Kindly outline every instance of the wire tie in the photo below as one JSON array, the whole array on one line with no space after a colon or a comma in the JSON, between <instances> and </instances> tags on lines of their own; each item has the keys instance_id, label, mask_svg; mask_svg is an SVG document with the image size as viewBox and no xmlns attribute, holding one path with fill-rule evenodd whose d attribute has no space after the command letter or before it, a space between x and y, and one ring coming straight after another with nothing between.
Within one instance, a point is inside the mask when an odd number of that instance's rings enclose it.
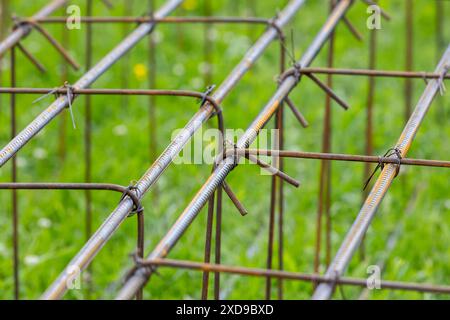
<instances>
[{"instance_id":1,"label":"wire tie","mask_svg":"<svg viewBox=\"0 0 450 320\"><path fill-rule=\"evenodd\" d=\"M145 260L138 256L137 252L135 252L132 254L131 255L135 264L135 268L138 269L144 269L146 273L149 271L158 275L159 277L160 275L160 274L157 270L156 266L152 265L149 265L145 263Z\"/></svg>"},{"instance_id":2,"label":"wire tie","mask_svg":"<svg viewBox=\"0 0 450 320\"><path fill-rule=\"evenodd\" d=\"M74 93L75 88L66 81L65 81L63 86L66 90L66 92L68 103L69 110L73 126L74 129L76 129L76 125L72 107L72 103L74 99L75 96Z\"/></svg>"},{"instance_id":3,"label":"wire tie","mask_svg":"<svg viewBox=\"0 0 450 320\"><path fill-rule=\"evenodd\" d=\"M52 90L36 99L31 103L34 104L35 104L40 101L46 98L51 95L55 94L57 97L57 92L60 88L61 87L56 87L52 89Z\"/></svg>"},{"instance_id":4,"label":"wire tie","mask_svg":"<svg viewBox=\"0 0 450 320\"><path fill-rule=\"evenodd\" d=\"M337 270L335 270L334 281L334 285L338 287L340 293L343 299L343 300L347 300L342 284L339 282L340 278L339 274Z\"/></svg>"},{"instance_id":5,"label":"wire tie","mask_svg":"<svg viewBox=\"0 0 450 320\"><path fill-rule=\"evenodd\" d=\"M206 102L208 97L213 90L215 89L216 85L215 84L207 86L206 90L202 95L202 99L200 103L200 107L202 107L205 103Z\"/></svg>"},{"instance_id":6,"label":"wire tie","mask_svg":"<svg viewBox=\"0 0 450 320\"><path fill-rule=\"evenodd\" d=\"M438 80L438 83L441 96L443 96L444 95L446 91L446 87L444 81L444 79L450 68L450 65L446 65Z\"/></svg>"},{"instance_id":7,"label":"wire tie","mask_svg":"<svg viewBox=\"0 0 450 320\"><path fill-rule=\"evenodd\" d=\"M402 155L400 149L397 147L393 148L391 148L387 150L385 154L381 157L379 157L378 163L372 173L367 180L363 188L363 190L365 190L373 177L375 174L379 169L383 170L385 165L385 163L383 159L388 157L395 156L397 161L396 168L396 172L395 177L397 177L400 171Z\"/></svg>"},{"instance_id":8,"label":"wire tie","mask_svg":"<svg viewBox=\"0 0 450 320\"><path fill-rule=\"evenodd\" d=\"M137 203L135 202L133 198L130 197L133 202L133 207L128 216L129 217L133 216L133 215L142 213L144 211L144 207L141 205L140 201ZM120 201L124 200L126 196L129 196L129 192L135 191L137 197L139 197L139 191L138 187L134 184L130 184L126 189L128 190L126 191L124 191L120 199Z\"/></svg>"},{"instance_id":9,"label":"wire tie","mask_svg":"<svg viewBox=\"0 0 450 320\"><path fill-rule=\"evenodd\" d=\"M428 84L428 79L427 74L424 70L422 73L421 71L422 77L422 78L427 86Z\"/></svg>"}]
</instances>

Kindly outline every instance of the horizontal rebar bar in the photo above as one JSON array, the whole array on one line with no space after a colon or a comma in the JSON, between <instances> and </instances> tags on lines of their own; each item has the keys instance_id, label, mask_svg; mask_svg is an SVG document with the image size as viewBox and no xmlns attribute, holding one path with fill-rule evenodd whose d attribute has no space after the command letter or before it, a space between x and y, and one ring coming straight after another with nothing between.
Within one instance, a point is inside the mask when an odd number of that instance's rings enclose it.
<instances>
[{"instance_id":1,"label":"horizontal rebar bar","mask_svg":"<svg viewBox=\"0 0 450 320\"><path fill-rule=\"evenodd\" d=\"M16 29L6 38L0 42L0 58L11 48L17 44L21 40L27 36L31 31L31 26L27 25L21 25ZM32 19L37 19L44 18L51 14L58 9L67 3L67 0L53 0L33 16Z\"/></svg>"},{"instance_id":2,"label":"horizontal rebar bar","mask_svg":"<svg viewBox=\"0 0 450 320\"><path fill-rule=\"evenodd\" d=\"M69 105L70 101L67 96L61 96L45 110L39 115L23 130L0 151L0 168L34 137L43 128ZM155 25L144 23L137 28L99 62L76 82L73 87L76 89L82 89L88 87L93 83L118 60L131 49L143 38L149 34L153 29ZM154 15L159 18L165 16L174 10L177 6L181 4L183 0L168 0Z\"/></svg>"},{"instance_id":3,"label":"horizontal rebar bar","mask_svg":"<svg viewBox=\"0 0 450 320\"><path fill-rule=\"evenodd\" d=\"M391 77L400 78L409 78L432 79L440 79L438 78L450 79L450 74L444 75L436 73L420 71L407 71L385 70L358 69L339 68L301 68L300 71L306 74L329 74L338 75L361 76Z\"/></svg>"},{"instance_id":4,"label":"horizontal rebar bar","mask_svg":"<svg viewBox=\"0 0 450 320\"><path fill-rule=\"evenodd\" d=\"M438 167L450 168L450 161L421 159L405 158L399 159L388 157L384 157L361 155L344 154L330 153L308 152L299 151L277 150L253 149L239 149L235 150L230 150L225 153L229 156L235 154L242 155L242 156L250 154L264 156L272 156L288 158L318 159L329 160L357 162L380 163L386 163L417 166Z\"/></svg>"},{"instance_id":5,"label":"horizontal rebar bar","mask_svg":"<svg viewBox=\"0 0 450 320\"><path fill-rule=\"evenodd\" d=\"M98 24L107 23L159 23L163 24L168 23L168 24L179 23L236 23L261 24L266 24L270 23L271 19L255 17L175 17L177 16L163 18L141 17L124 16L122 17L80 17L79 22L84 23ZM37 19L24 19L21 21L27 21L40 24L45 23L67 23L67 17L47 17L49 18Z\"/></svg>"},{"instance_id":6,"label":"horizontal rebar bar","mask_svg":"<svg viewBox=\"0 0 450 320\"><path fill-rule=\"evenodd\" d=\"M283 271L278 270L254 268L197 262L184 260L162 259L153 259L151 260L138 260L137 265L151 266L168 267L180 269L186 269L198 271L203 271L236 274L245 276L268 277L312 282L322 282L335 284L356 286L363 287L367 287L370 280L350 277L332 278L318 274ZM400 290L421 292L425 293L446 294L450 294L450 286L396 281L386 280L380 280L380 289Z\"/></svg>"},{"instance_id":7,"label":"horizontal rebar bar","mask_svg":"<svg viewBox=\"0 0 450 320\"><path fill-rule=\"evenodd\" d=\"M115 231L126 218L132 207L132 201L123 200L103 223L99 228L73 259L48 290L43 295L43 299L56 299L61 297L66 291L66 282L70 274L70 270L75 266L81 270L85 269L96 255L111 237ZM147 171L137 184L140 197L143 197L148 190L153 186L164 171L170 164L172 160L183 148L193 135L214 112L213 106L206 102L183 129L174 139ZM275 26L266 30L263 34L247 52L244 57L217 89L211 96L219 103L223 100L261 55L273 40L275 40L279 33ZM304 4L304 0L291 0L287 5L284 10L279 13L274 21L274 25L281 27L285 25Z\"/></svg>"},{"instance_id":8,"label":"horizontal rebar bar","mask_svg":"<svg viewBox=\"0 0 450 320\"><path fill-rule=\"evenodd\" d=\"M223 181L228 174L232 171L236 164L234 157L228 157L222 161L185 209L176 222L148 257L149 259L164 258L177 242L201 210L215 190ZM254 141L259 131L269 120L274 113L278 108L281 102L297 84L299 79L294 76L287 76L279 85L277 90L268 103L259 114L248 129L239 140L237 144L237 148L244 148ZM319 32L298 63L298 65L304 66L309 66L321 49L338 23L351 5L353 1L349 0L341 0L334 9L322 28ZM130 299L145 285L152 273L152 268L138 268L127 280L122 288L117 295L116 299Z\"/></svg>"},{"instance_id":9,"label":"horizontal rebar bar","mask_svg":"<svg viewBox=\"0 0 450 320\"><path fill-rule=\"evenodd\" d=\"M128 187L122 186L117 184L101 183L19 183L0 183L0 189L11 190L96 190L115 191L120 193L125 194L131 198L135 206L138 207L140 206L140 200L132 190Z\"/></svg>"},{"instance_id":10,"label":"horizontal rebar bar","mask_svg":"<svg viewBox=\"0 0 450 320\"><path fill-rule=\"evenodd\" d=\"M346 236L340 248L325 274L328 276L341 276L345 271L366 232L393 180L398 173L398 167L394 164L387 164L384 168L368 196L355 221ZM429 82L408 122L405 127L396 145L402 158L406 155L421 124L434 98L439 91L441 86L438 80L434 79ZM334 286L326 283L322 283L317 287L312 298L318 300L329 299L332 295L334 290ZM447 49L437 67L435 73L442 73L450 67L450 45Z\"/></svg>"}]
</instances>

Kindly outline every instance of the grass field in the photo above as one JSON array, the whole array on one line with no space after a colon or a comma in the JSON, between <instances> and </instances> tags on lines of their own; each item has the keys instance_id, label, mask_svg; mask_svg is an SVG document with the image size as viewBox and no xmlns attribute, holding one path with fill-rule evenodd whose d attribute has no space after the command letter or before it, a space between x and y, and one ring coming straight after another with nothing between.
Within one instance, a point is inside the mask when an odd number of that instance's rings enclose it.
<instances>
[{"instance_id":1,"label":"grass field","mask_svg":"<svg viewBox=\"0 0 450 320\"><path fill-rule=\"evenodd\" d=\"M393 184L367 234L365 260L355 255L347 272L350 276L367 277L366 268L384 256L388 235L399 224L404 225L397 244L387 259L383 279L444 284L450 280L450 206L448 169L404 167ZM85 200L83 191L19 191L20 226L20 262L21 298L36 299L54 280L85 242ZM93 181L126 185L140 178L152 162L149 155L148 97L97 96L93 98ZM251 165L244 165L235 169L227 179L250 213L241 218L228 199L224 198L222 263L263 268L266 263L269 210L270 178ZM68 112L56 119L18 154L19 182L82 182L84 178L84 98L79 98L73 103L77 129L73 130ZM301 188L285 187L286 196L284 265L287 271L313 272L313 266L320 162L311 160L287 160L285 172L301 181ZM199 25L161 25L156 30L157 88L204 90L203 26ZM171 165L157 184L157 192L150 192L143 202L146 212L146 253L150 252L174 222L209 175L211 168L206 165ZM226 127L245 129L276 90L275 76L278 72L278 45L274 42L223 103ZM71 290L65 299L114 298L124 273L132 264L129 254L134 251L136 234L135 219L123 224L93 262L90 271L91 293L84 281L82 290ZM333 152L363 154L367 82L365 78L335 77L334 88L352 107L346 112L333 103ZM362 204L363 165L355 163L332 163L332 246L335 253ZM290 95L310 122L310 128L302 129L286 109L286 150L320 151L325 95L314 85L305 79ZM381 79L376 82L374 130L375 155L381 154L394 145L404 126L404 80ZM264 30L262 26L216 25L213 34L213 83L219 84ZM448 125L450 102L448 93L435 100L410 150L409 157L448 160L450 129ZM382 0L381 5L393 16L390 22L383 21L379 34L378 65L379 69L402 70L405 66L405 24L403 0ZM34 33L22 42L49 69L46 75L39 74L22 55L18 54L18 87L54 87L62 84L63 60L38 34ZM444 49L435 47L435 1L414 0L414 70L433 71ZM367 69L369 31L366 27L366 7L358 0L347 15L364 36L363 43L354 39L343 24L337 27L335 66ZM93 88L119 88L125 84L131 88L148 88L147 75L148 43L145 39L96 82ZM145 290L145 299L188 299L201 297L201 273L181 270L162 269L159 276L154 276ZM157 153L169 143L173 130L184 126L199 106L188 99L157 97ZM0 191L0 299L10 299L13 295L12 258L11 191ZM296 57L300 57L324 22L328 12L328 2L309 0L285 29L294 31ZM170 254L169 258L201 261L203 256L206 213L204 209ZM254 1L254 13L249 1L213 1L214 15L272 17L287 1ZM228 299L264 299L265 279L222 275L222 297ZM98 61L125 37L127 26L94 26L94 61ZM51 102L52 97L32 105L35 96L21 95L17 97L18 128L22 129ZM97 190L93 195L93 225L95 230L117 205L120 196ZM436 299L449 297L411 292L381 290L370 292L370 299ZM10 116L7 95L0 95L0 143L3 147L10 139ZM310 283L285 281L285 299L308 299L313 291ZM69 32L71 54L83 64L85 53L85 27ZM30 16L48 1L10 1L10 10L21 16ZM188 0L174 15L202 16L203 0ZM100 1L95 1L95 15L124 15L124 0L114 0L115 8L109 12ZM141 15L147 11L147 1L131 1L133 15ZM423 80L414 80L414 107L425 87ZM3 59L2 86L9 86L9 58ZM10 181L11 164L0 169L0 182ZM74 83L86 70L69 71L67 81ZM326 46L312 66L326 66ZM66 133L65 158L61 157L60 135L63 129ZM361 289L348 287L345 291L348 298L357 298ZM62 26L51 26L47 29L59 39L63 33ZM449 42L450 32L446 25L444 38ZM80 5L83 13L86 1L72 1ZM445 14L450 15L450 3L445 3ZM204 127L216 126L214 120ZM157 0L157 8L164 2Z\"/></svg>"}]
</instances>

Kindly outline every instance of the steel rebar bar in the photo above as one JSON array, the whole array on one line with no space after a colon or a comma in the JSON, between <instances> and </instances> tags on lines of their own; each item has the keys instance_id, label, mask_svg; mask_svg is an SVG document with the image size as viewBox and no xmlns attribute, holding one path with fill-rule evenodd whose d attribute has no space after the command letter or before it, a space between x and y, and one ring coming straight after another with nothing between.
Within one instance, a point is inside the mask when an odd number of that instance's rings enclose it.
<instances>
[{"instance_id":1,"label":"steel rebar bar","mask_svg":"<svg viewBox=\"0 0 450 320\"><path fill-rule=\"evenodd\" d=\"M263 269L204 263L183 260L163 259L150 259L139 261L139 264L144 265L153 266L170 267L180 269L187 269L199 271L214 271L224 273L236 274L246 276L266 277L269 276L276 278L312 282L321 281L319 282L333 283L354 286L363 287L367 287L367 279L356 278L350 277L332 278L318 274L312 273L305 273ZM450 286L444 285L440 285L404 282L387 280L380 280L381 289L402 290L423 292L439 294L450 294Z\"/></svg>"}]
</instances>

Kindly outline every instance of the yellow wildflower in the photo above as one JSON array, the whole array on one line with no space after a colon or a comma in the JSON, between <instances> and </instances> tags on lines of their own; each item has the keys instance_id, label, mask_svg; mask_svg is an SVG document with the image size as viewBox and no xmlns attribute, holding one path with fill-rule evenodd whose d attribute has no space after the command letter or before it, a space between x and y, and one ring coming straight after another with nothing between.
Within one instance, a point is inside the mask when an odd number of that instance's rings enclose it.
<instances>
[{"instance_id":1,"label":"yellow wildflower","mask_svg":"<svg viewBox=\"0 0 450 320\"><path fill-rule=\"evenodd\" d=\"M141 64L137 64L133 67L133 71L135 76L137 80L142 81L146 79L147 77L147 67L143 64L139 63Z\"/></svg>"},{"instance_id":2,"label":"yellow wildflower","mask_svg":"<svg viewBox=\"0 0 450 320\"><path fill-rule=\"evenodd\" d=\"M183 2L182 6L185 10L190 11L194 10L197 6L197 0L187 0Z\"/></svg>"}]
</instances>

